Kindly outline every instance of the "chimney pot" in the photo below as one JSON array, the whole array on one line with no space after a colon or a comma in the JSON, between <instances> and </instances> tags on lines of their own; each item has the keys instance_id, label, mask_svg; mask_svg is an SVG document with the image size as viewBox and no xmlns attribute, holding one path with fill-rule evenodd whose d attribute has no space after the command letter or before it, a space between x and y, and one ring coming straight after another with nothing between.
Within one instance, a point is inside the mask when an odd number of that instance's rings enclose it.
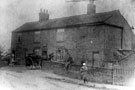
<instances>
[{"instance_id":1,"label":"chimney pot","mask_svg":"<svg viewBox=\"0 0 135 90\"><path fill-rule=\"evenodd\" d=\"M87 6L87 13L88 15L92 15L96 13L96 5L95 5L93 0L90 0L89 4Z\"/></svg>"},{"instance_id":2,"label":"chimney pot","mask_svg":"<svg viewBox=\"0 0 135 90\"><path fill-rule=\"evenodd\" d=\"M40 12L42 12L42 9L40 9Z\"/></svg>"},{"instance_id":3,"label":"chimney pot","mask_svg":"<svg viewBox=\"0 0 135 90\"><path fill-rule=\"evenodd\" d=\"M47 21L49 18L48 10L42 9L44 10L40 9L39 17L39 21L42 22L43 21Z\"/></svg>"},{"instance_id":4,"label":"chimney pot","mask_svg":"<svg viewBox=\"0 0 135 90\"><path fill-rule=\"evenodd\" d=\"M43 11L45 14L45 9Z\"/></svg>"},{"instance_id":5,"label":"chimney pot","mask_svg":"<svg viewBox=\"0 0 135 90\"><path fill-rule=\"evenodd\" d=\"M48 10L46 10L47 15L48 14Z\"/></svg>"}]
</instances>

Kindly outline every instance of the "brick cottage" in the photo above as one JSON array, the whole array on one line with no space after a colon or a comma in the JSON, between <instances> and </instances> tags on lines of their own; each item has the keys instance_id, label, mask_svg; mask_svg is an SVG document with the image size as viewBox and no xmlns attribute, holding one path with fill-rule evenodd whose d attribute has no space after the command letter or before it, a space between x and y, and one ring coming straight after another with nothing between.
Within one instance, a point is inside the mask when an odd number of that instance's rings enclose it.
<instances>
[{"instance_id":1,"label":"brick cottage","mask_svg":"<svg viewBox=\"0 0 135 90\"><path fill-rule=\"evenodd\" d=\"M80 64L80 62L84 59L87 61L88 65L95 67L108 67L109 63L115 61L114 53L117 52L124 50L129 50L129 51L133 49L133 43L132 45L133 37L133 33L130 26L129 25L125 19L118 10L110 11L108 12L96 13L96 9L95 5L91 4L89 4L88 3L87 14L78 15L72 16L53 19L49 19L49 14L47 10L40 10L39 17L39 21L33 22L28 22L16 29L12 32L12 37L11 50L15 53L15 57L21 65L25 63L25 56L36 51L40 56L44 57L49 54L54 53L54 61L64 61L66 58L67 51L70 54L76 64Z\"/></svg>"}]
</instances>

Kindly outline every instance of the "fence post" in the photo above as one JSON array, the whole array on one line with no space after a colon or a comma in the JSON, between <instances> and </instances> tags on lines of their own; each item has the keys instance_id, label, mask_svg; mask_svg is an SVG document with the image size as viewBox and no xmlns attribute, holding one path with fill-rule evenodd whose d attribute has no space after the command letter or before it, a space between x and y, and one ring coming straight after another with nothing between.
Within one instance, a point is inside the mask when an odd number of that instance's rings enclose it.
<instances>
[{"instance_id":1,"label":"fence post","mask_svg":"<svg viewBox=\"0 0 135 90\"><path fill-rule=\"evenodd\" d=\"M112 67L111 71L112 73L111 77L112 75L112 85L113 83L113 71L114 71Z\"/></svg>"}]
</instances>

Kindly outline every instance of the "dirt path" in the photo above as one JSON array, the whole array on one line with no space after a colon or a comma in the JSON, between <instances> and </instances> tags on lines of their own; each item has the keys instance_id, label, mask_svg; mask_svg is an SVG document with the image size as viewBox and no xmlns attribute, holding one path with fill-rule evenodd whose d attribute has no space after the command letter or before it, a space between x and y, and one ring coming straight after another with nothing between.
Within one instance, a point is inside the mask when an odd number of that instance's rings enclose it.
<instances>
[{"instance_id":1,"label":"dirt path","mask_svg":"<svg viewBox=\"0 0 135 90\"><path fill-rule=\"evenodd\" d=\"M79 85L71 83L64 82L59 80L60 81L56 80L47 78L48 77L56 78L60 78L62 77L51 73L40 71L42 70L26 70L28 69L21 67L23 68L17 67L19 68L15 67L16 68L4 67L6 68L1 68L0 71L0 90L98 90L93 88L82 86L83 85Z\"/></svg>"}]
</instances>

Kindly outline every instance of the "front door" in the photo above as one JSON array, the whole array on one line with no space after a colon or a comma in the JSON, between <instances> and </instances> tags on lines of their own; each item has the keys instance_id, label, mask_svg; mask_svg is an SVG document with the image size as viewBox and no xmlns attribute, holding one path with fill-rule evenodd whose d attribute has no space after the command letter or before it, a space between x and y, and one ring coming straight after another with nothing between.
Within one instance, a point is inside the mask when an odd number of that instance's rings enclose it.
<instances>
[{"instance_id":1,"label":"front door","mask_svg":"<svg viewBox=\"0 0 135 90\"><path fill-rule=\"evenodd\" d=\"M44 60L47 60L47 46L43 46L42 52L42 56Z\"/></svg>"},{"instance_id":2,"label":"front door","mask_svg":"<svg viewBox=\"0 0 135 90\"><path fill-rule=\"evenodd\" d=\"M99 52L93 52L93 56L92 67L100 67L100 56Z\"/></svg>"}]
</instances>

